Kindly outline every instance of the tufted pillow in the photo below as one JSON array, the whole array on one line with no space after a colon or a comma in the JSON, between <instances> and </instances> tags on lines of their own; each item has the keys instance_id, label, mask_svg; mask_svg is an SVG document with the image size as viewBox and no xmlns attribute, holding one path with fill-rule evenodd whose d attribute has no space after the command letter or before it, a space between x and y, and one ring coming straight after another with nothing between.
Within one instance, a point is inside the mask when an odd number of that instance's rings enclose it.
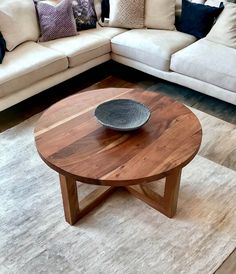
<instances>
[{"instance_id":1,"label":"tufted pillow","mask_svg":"<svg viewBox=\"0 0 236 274\"><path fill-rule=\"evenodd\" d=\"M130 1L126 0L110 0L110 5L109 26L113 27L130 28L143 28L144 26L144 0L134 0Z\"/></svg>"},{"instance_id":2,"label":"tufted pillow","mask_svg":"<svg viewBox=\"0 0 236 274\"><path fill-rule=\"evenodd\" d=\"M17 46L22 43L26 41L37 41L39 36L39 29L38 24L37 17L34 4L32 0L0 0L0 30L6 42L6 46L9 51L13 50Z\"/></svg>"},{"instance_id":3,"label":"tufted pillow","mask_svg":"<svg viewBox=\"0 0 236 274\"><path fill-rule=\"evenodd\" d=\"M230 3L226 3L223 11L220 15L214 26L213 26L211 30L206 37L206 39L216 43L219 43L236 49L236 4Z\"/></svg>"},{"instance_id":4,"label":"tufted pillow","mask_svg":"<svg viewBox=\"0 0 236 274\"><path fill-rule=\"evenodd\" d=\"M42 42L64 37L72 36L77 34L75 21L73 13L72 4L71 0L63 0L55 5L50 4L50 2L44 1L39 1L36 6L38 13L41 32L41 36L39 40Z\"/></svg>"}]
</instances>

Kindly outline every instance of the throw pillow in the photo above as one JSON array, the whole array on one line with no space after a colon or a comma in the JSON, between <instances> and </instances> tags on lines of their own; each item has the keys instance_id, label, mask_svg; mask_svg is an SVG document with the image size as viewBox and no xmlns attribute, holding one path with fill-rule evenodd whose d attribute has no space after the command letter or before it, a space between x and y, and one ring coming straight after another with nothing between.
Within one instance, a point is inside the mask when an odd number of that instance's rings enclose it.
<instances>
[{"instance_id":1,"label":"throw pillow","mask_svg":"<svg viewBox=\"0 0 236 274\"><path fill-rule=\"evenodd\" d=\"M64 37L72 36L77 34L75 21L73 13L72 4L71 0L63 0L55 5L53 5L46 1L39 1L36 6L38 13L41 32L41 36L39 40L42 42Z\"/></svg>"},{"instance_id":2,"label":"throw pillow","mask_svg":"<svg viewBox=\"0 0 236 274\"><path fill-rule=\"evenodd\" d=\"M200 39L206 36L210 30L214 23L217 18L224 8L223 3L218 9L217 7L213 7L206 5L194 3L192 3L187 0L182 0L182 11L179 23L177 26L177 30L190 34L194 36L199 39Z\"/></svg>"},{"instance_id":3,"label":"throw pillow","mask_svg":"<svg viewBox=\"0 0 236 274\"><path fill-rule=\"evenodd\" d=\"M39 36L39 30L37 16L34 4L32 0L0 0L0 29L5 40L7 49L10 51L20 44L26 41L37 41Z\"/></svg>"},{"instance_id":4,"label":"throw pillow","mask_svg":"<svg viewBox=\"0 0 236 274\"><path fill-rule=\"evenodd\" d=\"M105 18L109 18L110 11L110 7L109 0L102 0L101 5L101 20L103 23Z\"/></svg>"},{"instance_id":5,"label":"throw pillow","mask_svg":"<svg viewBox=\"0 0 236 274\"><path fill-rule=\"evenodd\" d=\"M175 28L175 8L176 0L146 0L145 3L145 26L148 28L158 29L169 30L174 30Z\"/></svg>"},{"instance_id":6,"label":"throw pillow","mask_svg":"<svg viewBox=\"0 0 236 274\"><path fill-rule=\"evenodd\" d=\"M130 28L130 29L135 28L143 28L144 26L144 0L134 0L130 1L124 0L110 0L110 9L109 22L109 26L113 27Z\"/></svg>"},{"instance_id":7,"label":"throw pillow","mask_svg":"<svg viewBox=\"0 0 236 274\"><path fill-rule=\"evenodd\" d=\"M97 18L95 9L94 2L93 0L77 0L73 1L73 9L74 15L76 22L77 30L83 30L92 28L96 28L96 24Z\"/></svg>"},{"instance_id":8,"label":"throw pillow","mask_svg":"<svg viewBox=\"0 0 236 274\"><path fill-rule=\"evenodd\" d=\"M222 44L226 46L231 47L236 49L236 4L230 3L226 3L223 11L221 14L213 27L206 37L208 41L209 40L213 42Z\"/></svg>"},{"instance_id":9,"label":"throw pillow","mask_svg":"<svg viewBox=\"0 0 236 274\"><path fill-rule=\"evenodd\" d=\"M6 45L6 43L1 33L0 34L0 64L1 64L5 55Z\"/></svg>"}]
</instances>

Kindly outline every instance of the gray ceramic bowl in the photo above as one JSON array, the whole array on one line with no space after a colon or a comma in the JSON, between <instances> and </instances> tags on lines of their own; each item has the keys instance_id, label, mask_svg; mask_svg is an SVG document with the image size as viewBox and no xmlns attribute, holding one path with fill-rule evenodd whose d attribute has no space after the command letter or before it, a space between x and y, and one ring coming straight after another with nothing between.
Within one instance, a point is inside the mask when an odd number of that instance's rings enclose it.
<instances>
[{"instance_id":1,"label":"gray ceramic bowl","mask_svg":"<svg viewBox=\"0 0 236 274\"><path fill-rule=\"evenodd\" d=\"M127 99L115 99L117 100L112 100L101 104L97 107L95 111L95 115L99 122L106 127L119 131L129 131L137 129L144 125L150 117L150 110L144 105L140 103L133 100Z\"/></svg>"}]
</instances>

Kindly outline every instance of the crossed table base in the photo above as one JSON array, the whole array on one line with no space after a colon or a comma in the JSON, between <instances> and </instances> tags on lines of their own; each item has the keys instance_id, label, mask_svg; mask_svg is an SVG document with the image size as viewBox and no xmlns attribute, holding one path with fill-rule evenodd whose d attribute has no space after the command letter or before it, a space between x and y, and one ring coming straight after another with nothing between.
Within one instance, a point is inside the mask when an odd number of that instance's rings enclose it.
<instances>
[{"instance_id":1,"label":"crossed table base","mask_svg":"<svg viewBox=\"0 0 236 274\"><path fill-rule=\"evenodd\" d=\"M147 185L143 184L128 186L114 187L116 186L109 186L105 189L100 187L93 191L80 201L78 199L78 193L77 182L73 178L60 175L60 183L64 209L65 219L70 225L74 224L91 211L97 206L101 203L107 198L115 191L119 188L125 189L132 195L141 200L147 204L160 212L170 218L174 216L176 212L177 206L178 197L181 174L181 169L175 169L170 175L166 177L165 182L164 195L163 197L157 193L150 189L149 189Z\"/></svg>"}]
</instances>

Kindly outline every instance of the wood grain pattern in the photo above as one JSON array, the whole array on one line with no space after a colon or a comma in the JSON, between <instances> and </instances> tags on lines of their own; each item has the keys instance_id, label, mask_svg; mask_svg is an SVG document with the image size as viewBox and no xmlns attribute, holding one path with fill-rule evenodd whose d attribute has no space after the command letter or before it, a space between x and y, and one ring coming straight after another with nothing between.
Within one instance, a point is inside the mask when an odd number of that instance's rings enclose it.
<instances>
[{"instance_id":1,"label":"wood grain pattern","mask_svg":"<svg viewBox=\"0 0 236 274\"><path fill-rule=\"evenodd\" d=\"M139 184L156 180L169 175L173 170L184 167L196 154L200 146L202 135L201 126L195 115L184 105L158 93L146 91L140 89L114 88L89 91L69 97L59 102L48 109L39 120L35 129L35 140L38 151L43 160L52 168L61 174L86 183L111 186L121 186ZM151 117L147 124L139 130L127 133L113 131L105 128L99 124L94 116L94 111L97 105L103 102L115 98L124 98L136 100L148 106L151 111Z\"/></svg>"}]
</instances>

